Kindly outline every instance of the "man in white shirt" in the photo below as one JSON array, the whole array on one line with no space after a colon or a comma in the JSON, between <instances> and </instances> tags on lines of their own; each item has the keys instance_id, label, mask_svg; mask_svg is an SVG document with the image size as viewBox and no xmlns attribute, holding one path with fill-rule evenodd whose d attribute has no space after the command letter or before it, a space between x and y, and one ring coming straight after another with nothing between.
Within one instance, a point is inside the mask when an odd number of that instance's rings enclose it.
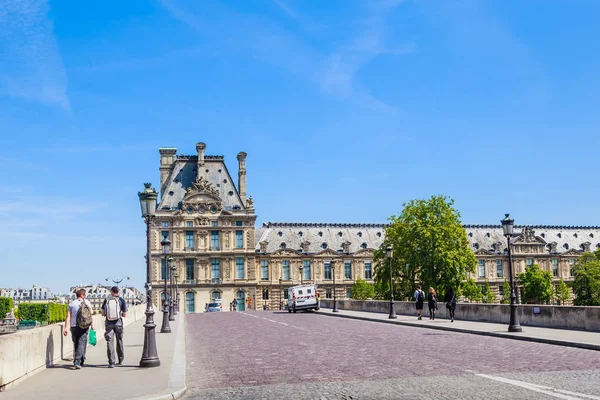
<instances>
[{"instance_id":1,"label":"man in white shirt","mask_svg":"<svg viewBox=\"0 0 600 400\"><path fill-rule=\"evenodd\" d=\"M88 332L90 328L93 329L93 318L92 321L92 325L87 328L80 328L77 323L77 316L82 303L84 302L91 309L91 303L85 299L86 292L85 289L77 289L76 294L77 298L70 303L68 307L66 319L63 331L64 336L67 336L67 329L69 326L74 346L74 360L73 362L76 369L81 369L85 361L85 355L88 337Z\"/></svg>"}]
</instances>

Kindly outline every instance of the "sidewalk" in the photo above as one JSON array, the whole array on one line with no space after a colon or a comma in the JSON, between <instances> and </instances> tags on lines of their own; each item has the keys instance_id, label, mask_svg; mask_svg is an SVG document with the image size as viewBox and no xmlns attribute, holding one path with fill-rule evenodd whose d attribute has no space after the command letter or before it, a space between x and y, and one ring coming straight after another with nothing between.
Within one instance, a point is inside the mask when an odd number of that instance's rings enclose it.
<instances>
[{"instance_id":1,"label":"sidewalk","mask_svg":"<svg viewBox=\"0 0 600 400\"><path fill-rule=\"evenodd\" d=\"M600 332L593 332L559 329L544 328L528 326L522 326L523 331L519 333L508 332L508 325L504 324L456 320L452 323L446 319L429 320L428 316L419 321L416 316L397 315L397 319L388 319L388 314L343 310L338 313L334 313L329 309L322 309L316 313L322 315L370 321L422 328L433 329L488 336L535 342L594 350L600 351Z\"/></svg>"},{"instance_id":2,"label":"sidewalk","mask_svg":"<svg viewBox=\"0 0 600 400\"><path fill-rule=\"evenodd\" d=\"M80 370L72 370L72 359L64 360L45 370L8 389L0 395L2 400L17 399L33 399L78 398L112 400L141 399L175 399L181 397L185 391L185 314L181 313L171 322L172 334L159 334L162 315L158 312L154 317L158 322L156 333L156 340L161 366L154 368L140 368L139 364L143 347L145 317L125 327L124 340L125 359L123 365L108 370L106 342L103 337L98 337L97 346L88 346L85 366Z\"/></svg>"}]
</instances>

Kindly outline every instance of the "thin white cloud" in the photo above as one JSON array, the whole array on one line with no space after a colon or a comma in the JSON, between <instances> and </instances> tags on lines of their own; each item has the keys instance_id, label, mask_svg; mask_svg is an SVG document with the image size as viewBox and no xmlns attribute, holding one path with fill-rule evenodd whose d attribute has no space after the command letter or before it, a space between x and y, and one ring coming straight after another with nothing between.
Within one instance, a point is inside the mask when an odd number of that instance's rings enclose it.
<instances>
[{"instance_id":1,"label":"thin white cloud","mask_svg":"<svg viewBox=\"0 0 600 400\"><path fill-rule=\"evenodd\" d=\"M35 149L31 150L45 153L68 153L79 154L92 153L115 152L131 152L153 150L161 146L151 145L121 145L117 146L111 145L67 145L61 146Z\"/></svg>"},{"instance_id":2,"label":"thin white cloud","mask_svg":"<svg viewBox=\"0 0 600 400\"><path fill-rule=\"evenodd\" d=\"M261 17L243 14L221 7L227 15L226 24L215 25L209 19L203 18L201 13L192 11L195 3L191 2L184 6L180 0L160 0L164 7L172 16L201 34L214 37L228 44L234 43L250 52L253 57L261 61L284 69L316 84L324 94L383 112L395 112L395 108L373 95L356 77L357 72L367 63L377 56L383 54L397 55L410 53L415 48L411 44L396 48L385 47L386 13L391 12L402 0L384 0L368 4L364 10L365 16L360 22L357 35L346 45L327 55L298 36L291 33L275 22ZM282 0L273 0L275 4L289 16L297 20L303 29L309 31L314 30L311 23L306 22Z\"/></svg>"},{"instance_id":3,"label":"thin white cloud","mask_svg":"<svg viewBox=\"0 0 600 400\"><path fill-rule=\"evenodd\" d=\"M15 97L56 105L66 110L71 110L67 93L67 78L58 44L53 32L53 24L48 18L49 8L47 0L1 0L0 8L0 95Z\"/></svg>"}]
</instances>

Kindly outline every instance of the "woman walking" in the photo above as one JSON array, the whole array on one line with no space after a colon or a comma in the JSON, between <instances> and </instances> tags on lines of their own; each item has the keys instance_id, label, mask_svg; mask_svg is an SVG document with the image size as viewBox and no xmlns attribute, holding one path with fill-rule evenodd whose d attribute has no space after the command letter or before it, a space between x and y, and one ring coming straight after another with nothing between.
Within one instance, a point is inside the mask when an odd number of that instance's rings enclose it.
<instances>
[{"instance_id":1,"label":"woman walking","mask_svg":"<svg viewBox=\"0 0 600 400\"><path fill-rule=\"evenodd\" d=\"M447 289L444 300L446 304L446 307L449 311L450 317L452 323L454 320L455 314L456 300L456 296L454 291L451 287Z\"/></svg>"},{"instance_id":2,"label":"woman walking","mask_svg":"<svg viewBox=\"0 0 600 400\"><path fill-rule=\"evenodd\" d=\"M430 316L430 320L435 320L435 312L437 308L437 297L435 289L434 290L431 286L429 289L428 298L428 304Z\"/></svg>"}]
</instances>

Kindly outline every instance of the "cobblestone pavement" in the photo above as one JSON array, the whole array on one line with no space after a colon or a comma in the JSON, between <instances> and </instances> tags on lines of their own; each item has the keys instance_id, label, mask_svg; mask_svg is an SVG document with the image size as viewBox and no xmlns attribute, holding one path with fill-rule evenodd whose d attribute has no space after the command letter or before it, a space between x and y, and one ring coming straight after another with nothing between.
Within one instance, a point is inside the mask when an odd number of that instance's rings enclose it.
<instances>
[{"instance_id":1,"label":"cobblestone pavement","mask_svg":"<svg viewBox=\"0 0 600 400\"><path fill-rule=\"evenodd\" d=\"M293 314L285 312L253 311L255 312L194 314L187 316L187 336L188 390L185 399L305 399L414 399L418 398L441 399L583 399L600 400L600 353L594 351L450 332L430 331L417 328L322 316L310 312Z\"/></svg>"}]
</instances>

